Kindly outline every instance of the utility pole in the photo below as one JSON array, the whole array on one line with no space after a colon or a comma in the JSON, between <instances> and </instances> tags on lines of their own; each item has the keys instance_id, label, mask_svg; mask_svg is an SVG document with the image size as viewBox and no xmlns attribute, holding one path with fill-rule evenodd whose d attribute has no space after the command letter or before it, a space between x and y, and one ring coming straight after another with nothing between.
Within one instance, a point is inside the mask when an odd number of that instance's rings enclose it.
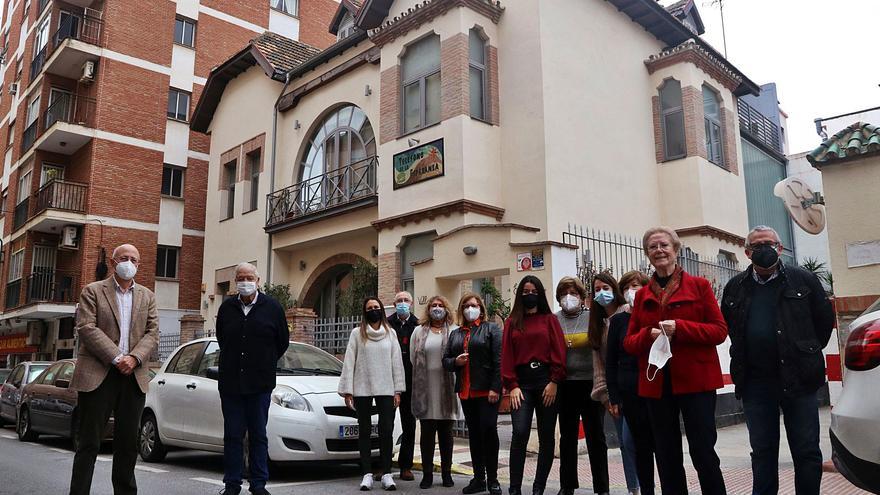
<instances>
[{"instance_id":1,"label":"utility pole","mask_svg":"<svg viewBox=\"0 0 880 495\"><path fill-rule=\"evenodd\" d=\"M727 49L726 36L726 32L724 18L723 10L724 0L710 0L708 4L712 6L718 5L720 10L721 23L722 31L723 45L724 57L727 58L728 56Z\"/></svg>"}]
</instances>

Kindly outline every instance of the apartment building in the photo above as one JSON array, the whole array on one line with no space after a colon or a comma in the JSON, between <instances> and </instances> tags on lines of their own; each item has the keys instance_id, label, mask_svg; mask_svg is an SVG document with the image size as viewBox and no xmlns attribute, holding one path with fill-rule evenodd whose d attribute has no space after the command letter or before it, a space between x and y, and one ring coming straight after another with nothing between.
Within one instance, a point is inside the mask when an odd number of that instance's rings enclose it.
<instances>
[{"instance_id":1,"label":"apartment building","mask_svg":"<svg viewBox=\"0 0 880 495\"><path fill-rule=\"evenodd\" d=\"M139 247L142 260L136 281L156 291L162 331L177 332L181 315L200 311L209 137L189 130L190 112L202 92L210 70L266 30L322 48L336 40L325 28L339 6L334 0L189 0L137 2L133 0L8 0L3 9L0 81L0 130L5 148L2 178L2 263L0 267L0 367L26 359L54 359L72 356L74 344L73 324L78 294L84 285L107 276L112 248L127 241Z\"/></svg>"}]
</instances>

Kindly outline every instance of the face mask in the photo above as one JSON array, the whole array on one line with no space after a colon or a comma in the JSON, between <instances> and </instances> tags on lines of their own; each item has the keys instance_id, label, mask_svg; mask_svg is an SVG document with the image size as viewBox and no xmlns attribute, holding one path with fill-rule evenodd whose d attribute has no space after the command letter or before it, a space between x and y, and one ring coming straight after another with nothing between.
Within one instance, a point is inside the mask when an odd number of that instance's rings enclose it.
<instances>
[{"instance_id":1,"label":"face mask","mask_svg":"<svg viewBox=\"0 0 880 495\"><path fill-rule=\"evenodd\" d=\"M129 280L133 279L137 272L137 266L130 261L124 261L116 265L115 272L121 279L125 280Z\"/></svg>"},{"instance_id":2,"label":"face mask","mask_svg":"<svg viewBox=\"0 0 880 495\"><path fill-rule=\"evenodd\" d=\"M609 290L601 290L595 294L594 299L598 304L604 307L608 305L613 302L615 298L613 292Z\"/></svg>"},{"instance_id":3,"label":"face mask","mask_svg":"<svg viewBox=\"0 0 880 495\"><path fill-rule=\"evenodd\" d=\"M523 295L522 299L525 309L533 309L537 307L539 299L538 298L538 294L526 294L528 295Z\"/></svg>"},{"instance_id":4,"label":"face mask","mask_svg":"<svg viewBox=\"0 0 880 495\"><path fill-rule=\"evenodd\" d=\"M407 318L410 313L410 306L407 302L396 303L396 313L399 317L403 318Z\"/></svg>"},{"instance_id":5,"label":"face mask","mask_svg":"<svg viewBox=\"0 0 880 495\"><path fill-rule=\"evenodd\" d=\"M446 316L446 309L441 307L435 307L430 309L430 315L433 320L443 320Z\"/></svg>"},{"instance_id":6,"label":"face mask","mask_svg":"<svg viewBox=\"0 0 880 495\"><path fill-rule=\"evenodd\" d=\"M637 291L636 289L629 289L625 292L624 297L625 299L630 306L634 305L634 302Z\"/></svg>"},{"instance_id":7,"label":"face mask","mask_svg":"<svg viewBox=\"0 0 880 495\"><path fill-rule=\"evenodd\" d=\"M381 321L383 313L383 309L374 309L366 311L366 318L369 323L376 323Z\"/></svg>"},{"instance_id":8,"label":"face mask","mask_svg":"<svg viewBox=\"0 0 880 495\"><path fill-rule=\"evenodd\" d=\"M569 295L564 296L560 302L560 304L564 311L569 312L573 312L581 308L582 304L580 298L571 294L567 294Z\"/></svg>"},{"instance_id":9,"label":"face mask","mask_svg":"<svg viewBox=\"0 0 880 495\"><path fill-rule=\"evenodd\" d=\"M479 318L480 314L480 307L466 307L463 312L465 318L468 322L472 322Z\"/></svg>"},{"instance_id":10,"label":"face mask","mask_svg":"<svg viewBox=\"0 0 880 495\"><path fill-rule=\"evenodd\" d=\"M253 295L257 290L256 283L252 281L237 281L236 284L236 288L239 294L247 297Z\"/></svg>"},{"instance_id":11,"label":"face mask","mask_svg":"<svg viewBox=\"0 0 880 495\"><path fill-rule=\"evenodd\" d=\"M777 250L772 245L762 244L752 251L751 260L753 264L759 267L767 269L772 268L777 262L779 258Z\"/></svg>"},{"instance_id":12,"label":"face mask","mask_svg":"<svg viewBox=\"0 0 880 495\"><path fill-rule=\"evenodd\" d=\"M670 342L661 324L661 330L662 332L653 343L650 350L648 360L648 369L646 369L646 377L649 381L653 381L659 371L667 362L672 356ZM650 375L650 369L651 365L655 367L653 375Z\"/></svg>"}]
</instances>

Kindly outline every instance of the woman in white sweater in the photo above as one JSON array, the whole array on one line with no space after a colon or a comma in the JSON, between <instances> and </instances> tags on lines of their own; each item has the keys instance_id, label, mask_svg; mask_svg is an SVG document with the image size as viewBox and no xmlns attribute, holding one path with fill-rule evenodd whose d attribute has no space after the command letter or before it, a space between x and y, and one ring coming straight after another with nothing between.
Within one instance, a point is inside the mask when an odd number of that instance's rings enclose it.
<instances>
[{"instance_id":1,"label":"woman in white sweater","mask_svg":"<svg viewBox=\"0 0 880 495\"><path fill-rule=\"evenodd\" d=\"M358 441L363 477L360 487L361 491L371 490L373 482L371 463L371 411L374 400L378 411L381 467L383 472L381 483L385 490L396 490L391 474L393 447L393 432L395 408L399 406L400 395L406 388L400 347L395 332L387 322L382 303L378 298L370 297L365 300L362 309L362 320L360 325L352 330L344 359L342 374L339 382L338 393L344 397L346 406L357 412L359 431Z\"/></svg>"}]
</instances>

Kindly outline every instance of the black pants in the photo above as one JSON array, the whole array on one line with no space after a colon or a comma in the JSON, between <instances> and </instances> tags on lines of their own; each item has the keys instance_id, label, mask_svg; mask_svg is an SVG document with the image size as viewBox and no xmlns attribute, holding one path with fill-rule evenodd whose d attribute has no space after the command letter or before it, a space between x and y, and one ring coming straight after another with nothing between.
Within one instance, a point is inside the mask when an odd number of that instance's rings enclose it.
<instances>
[{"instance_id":1,"label":"black pants","mask_svg":"<svg viewBox=\"0 0 880 495\"><path fill-rule=\"evenodd\" d=\"M74 457L70 488L70 495L89 495L91 489L94 467L106 426L112 412L114 418L112 482L115 495L137 494L137 487L134 470L138 453L137 443L138 439L139 423L145 400L145 395L139 387L134 375L123 375L113 366L99 387L92 392L78 392L77 424L77 449Z\"/></svg>"},{"instance_id":2,"label":"black pants","mask_svg":"<svg viewBox=\"0 0 880 495\"><path fill-rule=\"evenodd\" d=\"M424 419L419 421L421 426L420 439L420 447L423 469L423 471L427 477L433 472L433 463L436 437L439 444L441 457L441 472L444 474L451 474L451 469L453 449L453 420L436 420Z\"/></svg>"},{"instance_id":3,"label":"black pants","mask_svg":"<svg viewBox=\"0 0 880 495\"><path fill-rule=\"evenodd\" d=\"M401 471L410 470L413 464L413 457L415 437L416 420L411 411L411 392L408 391L401 394L399 410L402 430L401 441L398 457L398 464Z\"/></svg>"},{"instance_id":4,"label":"black pants","mask_svg":"<svg viewBox=\"0 0 880 495\"><path fill-rule=\"evenodd\" d=\"M510 450L510 488L521 488L526 454L526 449L530 435L533 415L537 415L537 420L539 443L539 451L535 478L532 486L544 489L553 462L555 443L554 437L557 417L557 401L549 406L544 406L542 396L544 387L536 388L521 388L523 398L520 408L511 412L512 428L512 436Z\"/></svg>"},{"instance_id":5,"label":"black pants","mask_svg":"<svg viewBox=\"0 0 880 495\"><path fill-rule=\"evenodd\" d=\"M640 494L645 495L654 495L654 440L645 400L634 393L625 393L621 392L621 409L634 440L637 473L640 486Z\"/></svg>"},{"instance_id":6,"label":"black pants","mask_svg":"<svg viewBox=\"0 0 880 495\"><path fill-rule=\"evenodd\" d=\"M395 414L395 410L392 396L377 396L373 397L354 397L354 403L357 415L359 430L358 446L359 446L362 474L372 474L371 443L371 431L372 427L371 416L372 406L374 399L378 410L379 420L379 430L380 464L383 474L391 473L393 449L393 430Z\"/></svg>"},{"instance_id":7,"label":"black pants","mask_svg":"<svg viewBox=\"0 0 880 495\"><path fill-rule=\"evenodd\" d=\"M720 468L720 460L714 449L717 438L715 423L715 414L716 395L715 391L673 395L667 386L661 399L646 399L647 406L655 441L657 464L663 495L687 495L687 481L683 461L682 439L679 423L679 414L681 414L687 438L691 460L698 474L701 490L704 495L721 495L727 493Z\"/></svg>"},{"instance_id":8,"label":"black pants","mask_svg":"<svg viewBox=\"0 0 880 495\"><path fill-rule=\"evenodd\" d=\"M497 423L499 403L490 404L487 398L473 398L465 400L461 400L461 404L468 430L468 436L469 446L475 479L490 482L497 481L497 475L499 451L499 440L497 428Z\"/></svg>"},{"instance_id":9,"label":"black pants","mask_svg":"<svg viewBox=\"0 0 880 495\"><path fill-rule=\"evenodd\" d=\"M559 413L560 443L560 486L569 489L579 489L577 466L578 458L578 441L579 425L582 421L589 456L594 492L599 493L609 492L609 482L607 446L604 430L605 409L601 403L589 398L594 382L585 380L561 381L557 398Z\"/></svg>"},{"instance_id":10,"label":"black pants","mask_svg":"<svg viewBox=\"0 0 880 495\"><path fill-rule=\"evenodd\" d=\"M224 484L242 486L242 477L244 441L246 432L249 443L248 459L249 463L249 487L253 490L264 487L269 479L267 425L271 396L270 392L249 394L220 393L221 409L224 421Z\"/></svg>"}]
</instances>

